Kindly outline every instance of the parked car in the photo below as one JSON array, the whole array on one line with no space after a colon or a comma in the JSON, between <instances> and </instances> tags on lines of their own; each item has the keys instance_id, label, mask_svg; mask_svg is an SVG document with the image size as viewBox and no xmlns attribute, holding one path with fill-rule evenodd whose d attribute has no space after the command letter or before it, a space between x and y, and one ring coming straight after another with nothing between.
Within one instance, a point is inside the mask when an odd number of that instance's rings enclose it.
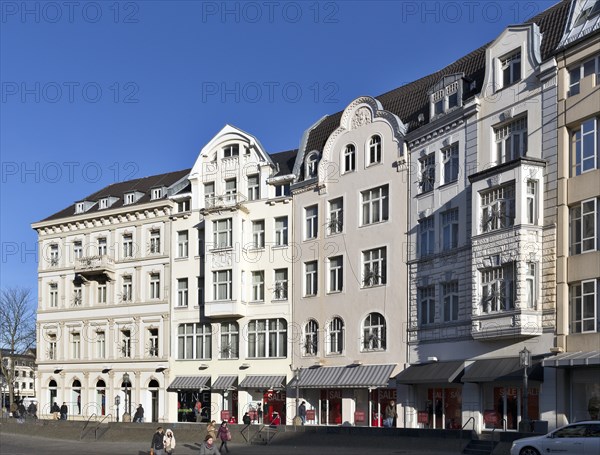
<instances>
[{"instance_id":1,"label":"parked car","mask_svg":"<svg viewBox=\"0 0 600 455\"><path fill-rule=\"evenodd\" d=\"M557 429L545 435L518 439L513 442L510 453L512 455L536 455L549 454L572 455L596 455L600 454L600 421L583 421L567 425Z\"/></svg>"}]
</instances>

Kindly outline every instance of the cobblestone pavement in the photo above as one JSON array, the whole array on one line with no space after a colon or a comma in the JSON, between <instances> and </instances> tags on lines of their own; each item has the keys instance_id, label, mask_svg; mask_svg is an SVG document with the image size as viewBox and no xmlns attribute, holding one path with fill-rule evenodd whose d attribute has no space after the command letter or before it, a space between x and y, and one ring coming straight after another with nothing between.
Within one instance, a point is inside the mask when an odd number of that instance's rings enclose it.
<instances>
[{"instance_id":1,"label":"cobblestone pavement","mask_svg":"<svg viewBox=\"0 0 600 455\"><path fill-rule=\"evenodd\" d=\"M7 455L147 455L150 448L138 443L129 443L98 441L82 441L62 440L34 437L24 435L0 433L0 455ZM263 446L254 446L229 443L231 455L364 455L458 455L457 451L442 452L438 451L419 451L399 448L376 448L332 446L279 446L275 445ZM175 455L199 455L199 444L177 443Z\"/></svg>"}]
</instances>

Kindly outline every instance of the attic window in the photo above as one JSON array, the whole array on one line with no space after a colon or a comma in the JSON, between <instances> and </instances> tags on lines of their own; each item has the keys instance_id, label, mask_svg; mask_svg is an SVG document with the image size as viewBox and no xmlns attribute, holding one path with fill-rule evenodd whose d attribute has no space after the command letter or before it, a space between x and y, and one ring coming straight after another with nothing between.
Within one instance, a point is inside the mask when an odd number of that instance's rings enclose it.
<instances>
[{"instance_id":1,"label":"attic window","mask_svg":"<svg viewBox=\"0 0 600 455\"><path fill-rule=\"evenodd\" d=\"M226 146L223 150L223 154L224 158L234 157L235 156L239 156L239 145L237 144L233 144L233 145Z\"/></svg>"},{"instance_id":2,"label":"attic window","mask_svg":"<svg viewBox=\"0 0 600 455\"><path fill-rule=\"evenodd\" d=\"M314 178L317 176L318 156L318 152L310 153L306 159L305 168L305 178L308 179Z\"/></svg>"},{"instance_id":3,"label":"attic window","mask_svg":"<svg viewBox=\"0 0 600 455\"><path fill-rule=\"evenodd\" d=\"M83 202L80 202L76 203L75 213L77 214L82 213L85 211L85 206Z\"/></svg>"},{"instance_id":4,"label":"attic window","mask_svg":"<svg viewBox=\"0 0 600 455\"><path fill-rule=\"evenodd\" d=\"M596 0L593 6L585 9L581 12L574 24L573 27L577 27L583 24L590 19L596 15L600 14L600 0Z\"/></svg>"},{"instance_id":5,"label":"attic window","mask_svg":"<svg viewBox=\"0 0 600 455\"><path fill-rule=\"evenodd\" d=\"M125 205L134 203L136 200L135 193L131 192L133 193L126 193L125 196Z\"/></svg>"},{"instance_id":6,"label":"attic window","mask_svg":"<svg viewBox=\"0 0 600 455\"><path fill-rule=\"evenodd\" d=\"M151 199L153 200L160 199L163 195L162 188L155 188L151 190Z\"/></svg>"},{"instance_id":7,"label":"attic window","mask_svg":"<svg viewBox=\"0 0 600 455\"><path fill-rule=\"evenodd\" d=\"M460 96L460 87L461 89L460 81L454 81L440 90L435 91L430 95L431 115L433 117L443 114L459 106L461 97Z\"/></svg>"},{"instance_id":8,"label":"attic window","mask_svg":"<svg viewBox=\"0 0 600 455\"><path fill-rule=\"evenodd\" d=\"M107 198L102 198L99 202L99 209L105 209L109 207L109 199Z\"/></svg>"},{"instance_id":9,"label":"attic window","mask_svg":"<svg viewBox=\"0 0 600 455\"><path fill-rule=\"evenodd\" d=\"M502 79L502 87L506 87L513 84L521 79L521 54L520 50L519 50L500 58L500 68Z\"/></svg>"}]
</instances>

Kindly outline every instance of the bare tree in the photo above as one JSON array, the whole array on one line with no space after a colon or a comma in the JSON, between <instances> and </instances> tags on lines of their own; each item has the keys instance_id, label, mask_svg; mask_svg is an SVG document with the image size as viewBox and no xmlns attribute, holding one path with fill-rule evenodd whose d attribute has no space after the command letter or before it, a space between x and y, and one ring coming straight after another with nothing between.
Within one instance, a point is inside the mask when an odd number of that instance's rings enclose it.
<instances>
[{"instance_id":1,"label":"bare tree","mask_svg":"<svg viewBox=\"0 0 600 455\"><path fill-rule=\"evenodd\" d=\"M0 370L8 386L9 391L10 403L14 402L15 355L21 354L35 345L36 337L36 312L31 303L31 290L17 287L0 290Z\"/></svg>"}]
</instances>

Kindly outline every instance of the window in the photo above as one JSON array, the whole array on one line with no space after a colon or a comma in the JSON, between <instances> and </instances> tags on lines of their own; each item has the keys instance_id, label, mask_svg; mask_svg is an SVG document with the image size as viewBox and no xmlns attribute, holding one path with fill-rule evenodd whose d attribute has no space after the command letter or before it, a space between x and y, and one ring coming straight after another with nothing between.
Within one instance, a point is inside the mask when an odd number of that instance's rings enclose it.
<instances>
[{"instance_id":1,"label":"window","mask_svg":"<svg viewBox=\"0 0 600 455\"><path fill-rule=\"evenodd\" d=\"M273 272L275 273L274 290L274 300L286 300L288 292L288 269L277 269Z\"/></svg>"},{"instance_id":2,"label":"window","mask_svg":"<svg viewBox=\"0 0 600 455\"><path fill-rule=\"evenodd\" d=\"M98 254L99 256L103 256L107 254L107 239L104 237L102 237L97 239L98 243Z\"/></svg>"},{"instance_id":3,"label":"window","mask_svg":"<svg viewBox=\"0 0 600 455\"><path fill-rule=\"evenodd\" d=\"M286 184L276 185L275 188L275 196L278 197L285 197L290 195L290 184L288 183Z\"/></svg>"},{"instance_id":4,"label":"window","mask_svg":"<svg viewBox=\"0 0 600 455\"><path fill-rule=\"evenodd\" d=\"M178 307L188 307L188 278L183 278L181 279L177 279L177 283L178 301L177 300Z\"/></svg>"},{"instance_id":5,"label":"window","mask_svg":"<svg viewBox=\"0 0 600 455\"><path fill-rule=\"evenodd\" d=\"M481 193L482 215L482 232L488 232L512 226L514 225L514 211L515 201L514 184L504 186L495 188Z\"/></svg>"},{"instance_id":6,"label":"window","mask_svg":"<svg viewBox=\"0 0 600 455\"><path fill-rule=\"evenodd\" d=\"M260 199L260 192L259 175L257 174L248 176L248 200L251 201Z\"/></svg>"},{"instance_id":7,"label":"window","mask_svg":"<svg viewBox=\"0 0 600 455\"><path fill-rule=\"evenodd\" d=\"M71 336L72 354L72 358L75 359L79 359L81 354L81 337L80 333L72 333Z\"/></svg>"},{"instance_id":8,"label":"window","mask_svg":"<svg viewBox=\"0 0 600 455\"><path fill-rule=\"evenodd\" d=\"M328 227L330 235L340 233L343 231L343 198L341 197L329 201L329 214Z\"/></svg>"},{"instance_id":9,"label":"window","mask_svg":"<svg viewBox=\"0 0 600 455\"><path fill-rule=\"evenodd\" d=\"M327 342L327 354L342 354L344 347L344 323L342 319L338 317L334 317L328 324Z\"/></svg>"},{"instance_id":10,"label":"window","mask_svg":"<svg viewBox=\"0 0 600 455\"><path fill-rule=\"evenodd\" d=\"M248 325L248 357L253 358L263 358L286 357L287 353L287 322L283 319L262 319L258 320L251 320Z\"/></svg>"},{"instance_id":11,"label":"window","mask_svg":"<svg viewBox=\"0 0 600 455\"><path fill-rule=\"evenodd\" d=\"M533 180L527 180L526 196L527 224L537 224L537 181Z\"/></svg>"},{"instance_id":12,"label":"window","mask_svg":"<svg viewBox=\"0 0 600 455\"><path fill-rule=\"evenodd\" d=\"M329 292L341 292L343 288L343 256L337 256L329 258Z\"/></svg>"},{"instance_id":13,"label":"window","mask_svg":"<svg viewBox=\"0 0 600 455\"><path fill-rule=\"evenodd\" d=\"M204 191L205 203L206 207L213 207L215 202L215 183L213 182L209 182L204 184Z\"/></svg>"},{"instance_id":14,"label":"window","mask_svg":"<svg viewBox=\"0 0 600 455\"><path fill-rule=\"evenodd\" d=\"M149 340L148 353L150 357L158 357L159 355L159 346L158 329L154 328L150 328L148 332L149 332Z\"/></svg>"},{"instance_id":15,"label":"window","mask_svg":"<svg viewBox=\"0 0 600 455\"><path fill-rule=\"evenodd\" d=\"M121 333L121 353L122 357L127 358L131 358L131 334L130 330L122 330Z\"/></svg>"},{"instance_id":16,"label":"window","mask_svg":"<svg viewBox=\"0 0 600 455\"><path fill-rule=\"evenodd\" d=\"M104 359L106 354L106 337L105 332L101 331L100 332L96 332L96 352L97 358Z\"/></svg>"},{"instance_id":17,"label":"window","mask_svg":"<svg viewBox=\"0 0 600 455\"><path fill-rule=\"evenodd\" d=\"M435 286L431 285L431 286L422 287L418 289L419 297L419 321L420 325L434 324L435 320Z\"/></svg>"},{"instance_id":18,"label":"window","mask_svg":"<svg viewBox=\"0 0 600 455\"><path fill-rule=\"evenodd\" d=\"M51 308L55 308L58 307L58 284L56 283L50 283L49 286L49 304Z\"/></svg>"},{"instance_id":19,"label":"window","mask_svg":"<svg viewBox=\"0 0 600 455\"><path fill-rule=\"evenodd\" d=\"M418 242L420 258L434 253L435 236L434 217L433 215L419 221L419 244Z\"/></svg>"},{"instance_id":20,"label":"window","mask_svg":"<svg viewBox=\"0 0 600 455\"><path fill-rule=\"evenodd\" d=\"M514 308L514 268L512 263L503 266L486 269L481 272L482 292L482 309L483 313L496 312L510 310Z\"/></svg>"},{"instance_id":21,"label":"window","mask_svg":"<svg viewBox=\"0 0 600 455\"><path fill-rule=\"evenodd\" d=\"M51 244L50 247L50 265L53 266L58 266L59 264L59 249L57 244Z\"/></svg>"},{"instance_id":22,"label":"window","mask_svg":"<svg viewBox=\"0 0 600 455\"><path fill-rule=\"evenodd\" d=\"M178 234L178 257L180 258L184 258L188 257L188 232L187 230L185 231L179 231Z\"/></svg>"},{"instance_id":23,"label":"window","mask_svg":"<svg viewBox=\"0 0 600 455\"><path fill-rule=\"evenodd\" d=\"M225 180L225 195L224 200L227 202L236 202L237 192L237 181L234 177L234 179L229 179Z\"/></svg>"},{"instance_id":24,"label":"window","mask_svg":"<svg viewBox=\"0 0 600 455\"><path fill-rule=\"evenodd\" d=\"M264 271L252 271L252 301L264 301Z\"/></svg>"},{"instance_id":25,"label":"window","mask_svg":"<svg viewBox=\"0 0 600 455\"><path fill-rule=\"evenodd\" d=\"M319 206L315 205L310 207L305 208L305 240L316 238L318 233L318 207Z\"/></svg>"},{"instance_id":26,"label":"window","mask_svg":"<svg viewBox=\"0 0 600 455\"><path fill-rule=\"evenodd\" d=\"M223 157L226 158L232 157L239 156L239 144L233 144L223 148Z\"/></svg>"},{"instance_id":27,"label":"window","mask_svg":"<svg viewBox=\"0 0 600 455\"><path fill-rule=\"evenodd\" d=\"M150 299L157 300L155 299L160 299L160 274L152 273L154 274L150 274Z\"/></svg>"},{"instance_id":28,"label":"window","mask_svg":"<svg viewBox=\"0 0 600 455\"><path fill-rule=\"evenodd\" d=\"M424 157L419 160L419 165L420 179L419 183L420 187L420 192L425 193L433 190L435 181L435 154L432 153Z\"/></svg>"},{"instance_id":29,"label":"window","mask_svg":"<svg viewBox=\"0 0 600 455\"><path fill-rule=\"evenodd\" d=\"M598 120L594 117L583 122L579 128L573 131L571 138L571 164L572 162L571 176L577 176L597 168L598 144Z\"/></svg>"},{"instance_id":30,"label":"window","mask_svg":"<svg viewBox=\"0 0 600 455\"><path fill-rule=\"evenodd\" d=\"M583 201L570 209L570 226L571 234L570 245L570 255L580 254L591 251L595 251L597 247L597 199L591 199Z\"/></svg>"},{"instance_id":31,"label":"window","mask_svg":"<svg viewBox=\"0 0 600 455\"><path fill-rule=\"evenodd\" d=\"M317 261L305 262L305 297L317 295L317 285L318 281L317 270Z\"/></svg>"},{"instance_id":32,"label":"window","mask_svg":"<svg viewBox=\"0 0 600 455\"><path fill-rule=\"evenodd\" d=\"M362 204L362 224L366 225L388 220L389 213L388 212L388 205L389 201L388 194L388 184L380 187L361 192Z\"/></svg>"},{"instance_id":33,"label":"window","mask_svg":"<svg viewBox=\"0 0 600 455\"><path fill-rule=\"evenodd\" d=\"M362 351L369 351L386 350L386 325L384 317L379 313L370 313L363 322L363 336Z\"/></svg>"},{"instance_id":34,"label":"window","mask_svg":"<svg viewBox=\"0 0 600 455\"><path fill-rule=\"evenodd\" d=\"M530 309L536 308L537 289L536 268L536 263L532 262L527 262L526 265L526 307Z\"/></svg>"},{"instance_id":35,"label":"window","mask_svg":"<svg viewBox=\"0 0 600 455\"><path fill-rule=\"evenodd\" d=\"M57 338L56 334L49 334L47 335L48 343L48 359L51 360L57 360Z\"/></svg>"},{"instance_id":36,"label":"window","mask_svg":"<svg viewBox=\"0 0 600 455\"><path fill-rule=\"evenodd\" d=\"M453 209L442 213L442 236L443 250L447 251L457 247L458 245L459 221L459 213L458 209Z\"/></svg>"},{"instance_id":37,"label":"window","mask_svg":"<svg viewBox=\"0 0 600 455\"><path fill-rule=\"evenodd\" d=\"M280 217L275 219L275 246L286 246L288 243L288 217Z\"/></svg>"},{"instance_id":38,"label":"window","mask_svg":"<svg viewBox=\"0 0 600 455\"><path fill-rule=\"evenodd\" d=\"M252 248L264 248L265 244L265 224L264 220L258 220L252 222Z\"/></svg>"},{"instance_id":39,"label":"window","mask_svg":"<svg viewBox=\"0 0 600 455\"><path fill-rule=\"evenodd\" d=\"M126 302L128 301L132 301L132 276L123 276L122 299L122 301Z\"/></svg>"},{"instance_id":40,"label":"window","mask_svg":"<svg viewBox=\"0 0 600 455\"><path fill-rule=\"evenodd\" d=\"M445 87L430 94L430 114L432 118L434 118L457 107L459 103L460 81L454 81Z\"/></svg>"},{"instance_id":41,"label":"window","mask_svg":"<svg viewBox=\"0 0 600 455\"><path fill-rule=\"evenodd\" d=\"M212 328L211 324L205 323L191 323L187 324L180 324L178 327L178 359L184 360L189 359L193 359L208 360L212 358Z\"/></svg>"},{"instance_id":42,"label":"window","mask_svg":"<svg viewBox=\"0 0 600 455\"><path fill-rule=\"evenodd\" d=\"M579 283L571 284L570 287L571 313L571 333L580 333L597 332L597 294L598 290L597 280L587 280Z\"/></svg>"},{"instance_id":43,"label":"window","mask_svg":"<svg viewBox=\"0 0 600 455\"><path fill-rule=\"evenodd\" d=\"M224 270L222 271L213 272L213 294L215 300L232 300L232 270Z\"/></svg>"},{"instance_id":44,"label":"window","mask_svg":"<svg viewBox=\"0 0 600 455\"><path fill-rule=\"evenodd\" d=\"M496 164L505 163L526 155L528 143L527 130L527 117L522 117L518 119L494 129L496 148L496 155L495 160Z\"/></svg>"},{"instance_id":45,"label":"window","mask_svg":"<svg viewBox=\"0 0 600 455\"><path fill-rule=\"evenodd\" d=\"M74 286L73 301L73 306L81 306L83 302L82 289L82 287L80 283L76 283Z\"/></svg>"},{"instance_id":46,"label":"window","mask_svg":"<svg viewBox=\"0 0 600 455\"><path fill-rule=\"evenodd\" d=\"M98 284L97 291L97 301L99 304L103 304L107 303L107 285L105 284Z\"/></svg>"},{"instance_id":47,"label":"window","mask_svg":"<svg viewBox=\"0 0 600 455\"><path fill-rule=\"evenodd\" d=\"M343 158L343 173L351 172L355 171L356 167L356 156L355 145L350 144L345 147Z\"/></svg>"},{"instance_id":48,"label":"window","mask_svg":"<svg viewBox=\"0 0 600 455\"><path fill-rule=\"evenodd\" d=\"M187 200L184 200L177 202L177 209L178 213L182 213L190 211L191 204L189 199L185 199Z\"/></svg>"},{"instance_id":49,"label":"window","mask_svg":"<svg viewBox=\"0 0 600 455\"><path fill-rule=\"evenodd\" d=\"M123 250L123 257L126 258L132 258L133 256L133 238L132 234L124 234L123 237L123 244L122 242Z\"/></svg>"},{"instance_id":50,"label":"window","mask_svg":"<svg viewBox=\"0 0 600 455\"><path fill-rule=\"evenodd\" d=\"M151 189L151 200L153 200L160 199L163 195L163 189L161 188L155 188Z\"/></svg>"},{"instance_id":51,"label":"window","mask_svg":"<svg viewBox=\"0 0 600 455\"><path fill-rule=\"evenodd\" d=\"M312 153L307 156L306 160L305 169L305 179L309 179L317 177L318 158L319 158L317 153Z\"/></svg>"},{"instance_id":52,"label":"window","mask_svg":"<svg viewBox=\"0 0 600 455\"><path fill-rule=\"evenodd\" d=\"M580 93L580 80L590 75L595 74L596 76L596 84L600 83L600 55L589 59L569 70L569 89L568 96L573 96Z\"/></svg>"},{"instance_id":53,"label":"window","mask_svg":"<svg viewBox=\"0 0 600 455\"><path fill-rule=\"evenodd\" d=\"M369 144L369 148L368 163L370 165L382 162L382 141L380 136L376 135L371 137Z\"/></svg>"},{"instance_id":54,"label":"window","mask_svg":"<svg viewBox=\"0 0 600 455\"><path fill-rule=\"evenodd\" d=\"M502 81L502 87L506 87L520 80L521 78L521 52L517 51L504 57L500 59L500 66Z\"/></svg>"},{"instance_id":55,"label":"window","mask_svg":"<svg viewBox=\"0 0 600 455\"><path fill-rule=\"evenodd\" d=\"M453 282L443 283L442 285L443 307L443 314L445 322L454 321L458 320L459 303L458 288L458 281L451 281Z\"/></svg>"},{"instance_id":56,"label":"window","mask_svg":"<svg viewBox=\"0 0 600 455\"><path fill-rule=\"evenodd\" d=\"M76 202L75 213L78 214L82 213L86 211L85 204L84 202L78 202L77 204Z\"/></svg>"},{"instance_id":57,"label":"window","mask_svg":"<svg viewBox=\"0 0 600 455\"><path fill-rule=\"evenodd\" d=\"M99 202L99 209L105 209L109 207L109 199L107 198L101 198Z\"/></svg>"},{"instance_id":58,"label":"window","mask_svg":"<svg viewBox=\"0 0 600 455\"><path fill-rule=\"evenodd\" d=\"M224 323L221 323L221 336L220 359L237 359L239 356L239 331L238 324L234 322L228 322Z\"/></svg>"},{"instance_id":59,"label":"window","mask_svg":"<svg viewBox=\"0 0 600 455\"><path fill-rule=\"evenodd\" d=\"M125 205L131 204L135 202L135 193L126 193L124 196L125 201L124 202Z\"/></svg>"},{"instance_id":60,"label":"window","mask_svg":"<svg viewBox=\"0 0 600 455\"><path fill-rule=\"evenodd\" d=\"M459 167L459 161L458 144L454 144L448 148L444 149L441 153L442 157L443 169L443 183L445 184L453 182L458 179Z\"/></svg>"},{"instance_id":61,"label":"window","mask_svg":"<svg viewBox=\"0 0 600 455\"><path fill-rule=\"evenodd\" d=\"M83 249L82 242L80 241L76 241L73 244L74 259L78 259L83 257Z\"/></svg>"},{"instance_id":62,"label":"window","mask_svg":"<svg viewBox=\"0 0 600 455\"><path fill-rule=\"evenodd\" d=\"M150 253L153 254L160 254L161 250L161 244L160 231L158 230L153 230L151 231L150 232Z\"/></svg>"},{"instance_id":63,"label":"window","mask_svg":"<svg viewBox=\"0 0 600 455\"><path fill-rule=\"evenodd\" d=\"M317 355L318 349L318 323L313 318L305 324L304 329L304 333L303 354L306 356L313 356Z\"/></svg>"},{"instance_id":64,"label":"window","mask_svg":"<svg viewBox=\"0 0 600 455\"><path fill-rule=\"evenodd\" d=\"M213 236L214 248L218 249L221 248L228 248L232 247L232 221L231 217L226 219L213 221Z\"/></svg>"},{"instance_id":65,"label":"window","mask_svg":"<svg viewBox=\"0 0 600 455\"><path fill-rule=\"evenodd\" d=\"M363 287L369 287L386 284L386 247L369 250L363 252Z\"/></svg>"}]
</instances>

